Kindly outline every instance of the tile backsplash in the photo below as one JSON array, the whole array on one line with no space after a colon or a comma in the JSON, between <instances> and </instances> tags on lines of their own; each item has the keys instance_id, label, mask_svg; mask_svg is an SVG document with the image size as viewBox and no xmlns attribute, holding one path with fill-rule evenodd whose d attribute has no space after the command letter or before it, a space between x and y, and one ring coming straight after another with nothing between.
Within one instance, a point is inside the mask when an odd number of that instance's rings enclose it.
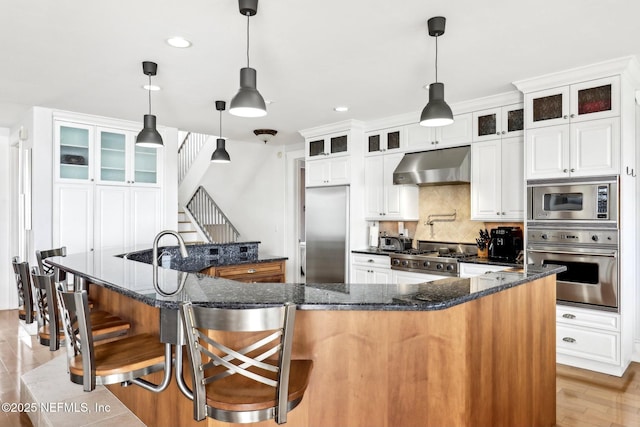
<instances>
[{"instance_id":1,"label":"tile backsplash","mask_svg":"<svg viewBox=\"0 0 640 427\"><path fill-rule=\"evenodd\" d=\"M419 188L419 210L420 220L416 222L405 222L403 226L409 230L409 235L414 238L414 248L416 245L415 240L441 241L465 243L475 243L479 230L495 228L499 226L516 226L524 229L523 223L515 222L506 223L475 221L470 220L470 185L465 183L460 185L448 185L424 186ZM390 234L397 234L398 228L397 222L380 222L380 231L386 231ZM426 224L430 215L436 215L432 226ZM455 211L455 221L438 221L437 219L451 219Z\"/></svg>"}]
</instances>

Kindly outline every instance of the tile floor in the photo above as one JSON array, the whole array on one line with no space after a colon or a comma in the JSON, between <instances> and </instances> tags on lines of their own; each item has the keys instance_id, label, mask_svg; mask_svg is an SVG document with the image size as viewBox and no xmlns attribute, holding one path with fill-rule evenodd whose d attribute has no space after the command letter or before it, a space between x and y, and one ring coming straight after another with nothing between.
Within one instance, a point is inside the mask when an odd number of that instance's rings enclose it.
<instances>
[{"instance_id":1,"label":"tile floor","mask_svg":"<svg viewBox=\"0 0 640 427\"><path fill-rule=\"evenodd\" d=\"M30 404L35 402L48 406L37 405L38 410L32 413L32 420L24 413L3 410L0 413L0 426L52 426L56 427L105 426L145 427L142 423L104 387L99 386L91 393L84 392L82 386L71 383L66 372L65 349L52 352L47 347L40 345L35 335L36 329L35 324L27 325L17 320L17 310L0 311L0 401L4 404Z\"/></svg>"}]
</instances>

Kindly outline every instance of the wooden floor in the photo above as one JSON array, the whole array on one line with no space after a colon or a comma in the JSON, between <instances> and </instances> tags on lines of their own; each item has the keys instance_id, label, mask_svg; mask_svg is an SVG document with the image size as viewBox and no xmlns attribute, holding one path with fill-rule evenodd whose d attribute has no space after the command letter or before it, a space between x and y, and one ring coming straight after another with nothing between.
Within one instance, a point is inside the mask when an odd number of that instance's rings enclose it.
<instances>
[{"instance_id":1,"label":"wooden floor","mask_svg":"<svg viewBox=\"0 0 640 427\"><path fill-rule=\"evenodd\" d=\"M601 374L561 365L557 365L557 427L590 427L594 426L611 427L633 427L640 426L640 364L633 362L622 378ZM0 311L0 402L5 403L20 403L20 375L61 354L62 350L50 352L47 347L41 345L17 319L17 310ZM32 426L31 422L26 415L1 411L0 416L0 426Z\"/></svg>"}]
</instances>

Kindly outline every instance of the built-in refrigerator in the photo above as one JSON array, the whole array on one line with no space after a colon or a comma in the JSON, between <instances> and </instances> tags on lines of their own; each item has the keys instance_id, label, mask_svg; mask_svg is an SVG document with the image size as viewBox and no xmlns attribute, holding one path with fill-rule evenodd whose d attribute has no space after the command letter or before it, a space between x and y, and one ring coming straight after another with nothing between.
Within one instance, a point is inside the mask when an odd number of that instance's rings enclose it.
<instances>
[{"instance_id":1,"label":"built-in refrigerator","mask_svg":"<svg viewBox=\"0 0 640 427\"><path fill-rule=\"evenodd\" d=\"M348 283L349 227L349 186L331 186L329 187L321 187L307 188L305 192L306 257L306 283Z\"/></svg>"}]
</instances>

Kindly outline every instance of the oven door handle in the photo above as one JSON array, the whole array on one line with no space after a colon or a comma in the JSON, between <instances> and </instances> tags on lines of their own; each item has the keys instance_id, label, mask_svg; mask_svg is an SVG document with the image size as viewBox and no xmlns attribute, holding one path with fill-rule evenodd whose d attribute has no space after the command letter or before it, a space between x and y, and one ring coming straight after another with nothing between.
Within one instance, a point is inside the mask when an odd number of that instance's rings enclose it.
<instances>
[{"instance_id":1,"label":"oven door handle","mask_svg":"<svg viewBox=\"0 0 640 427\"><path fill-rule=\"evenodd\" d=\"M600 253L584 252L563 251L559 250L548 250L528 249L528 252L537 253L563 254L564 255L587 256L602 256L616 258L617 256L617 252Z\"/></svg>"}]
</instances>

